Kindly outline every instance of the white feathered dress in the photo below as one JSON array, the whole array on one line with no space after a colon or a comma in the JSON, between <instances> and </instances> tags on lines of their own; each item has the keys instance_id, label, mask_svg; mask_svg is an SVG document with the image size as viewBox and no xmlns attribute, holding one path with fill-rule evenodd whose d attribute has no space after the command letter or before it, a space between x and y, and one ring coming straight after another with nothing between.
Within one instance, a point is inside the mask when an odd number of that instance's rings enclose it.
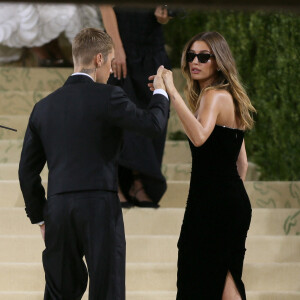
<instances>
[{"instance_id":1,"label":"white feathered dress","mask_svg":"<svg viewBox=\"0 0 300 300\"><path fill-rule=\"evenodd\" d=\"M58 37L63 32L71 43L75 36L82 28L89 27L93 27L103 29L100 15L96 6L90 5L53 4L52 4L22 4L0 3L0 62L8 62L20 59L22 47L38 47L43 45Z\"/></svg>"}]
</instances>

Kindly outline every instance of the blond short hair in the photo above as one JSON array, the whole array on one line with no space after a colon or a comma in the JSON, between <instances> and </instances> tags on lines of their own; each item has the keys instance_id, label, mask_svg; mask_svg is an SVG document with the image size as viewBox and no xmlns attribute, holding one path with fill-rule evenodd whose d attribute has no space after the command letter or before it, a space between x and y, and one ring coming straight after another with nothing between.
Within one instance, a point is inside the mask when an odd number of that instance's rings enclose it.
<instances>
[{"instance_id":1,"label":"blond short hair","mask_svg":"<svg viewBox=\"0 0 300 300\"><path fill-rule=\"evenodd\" d=\"M84 28L76 35L73 41L72 46L72 54L74 62L74 65L87 65L91 63L95 55L99 53L103 54L104 62L106 62L108 55L114 47L112 39L108 34L101 30L96 28Z\"/></svg>"}]
</instances>

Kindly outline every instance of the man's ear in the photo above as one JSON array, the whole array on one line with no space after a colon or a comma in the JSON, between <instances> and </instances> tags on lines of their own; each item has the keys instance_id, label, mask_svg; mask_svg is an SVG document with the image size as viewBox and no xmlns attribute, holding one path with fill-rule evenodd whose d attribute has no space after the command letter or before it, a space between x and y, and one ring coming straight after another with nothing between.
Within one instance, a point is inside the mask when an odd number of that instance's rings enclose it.
<instances>
[{"instance_id":1,"label":"man's ear","mask_svg":"<svg viewBox=\"0 0 300 300\"><path fill-rule=\"evenodd\" d=\"M101 66L103 63L103 57L102 53L98 53L96 56L96 67L101 67Z\"/></svg>"}]
</instances>

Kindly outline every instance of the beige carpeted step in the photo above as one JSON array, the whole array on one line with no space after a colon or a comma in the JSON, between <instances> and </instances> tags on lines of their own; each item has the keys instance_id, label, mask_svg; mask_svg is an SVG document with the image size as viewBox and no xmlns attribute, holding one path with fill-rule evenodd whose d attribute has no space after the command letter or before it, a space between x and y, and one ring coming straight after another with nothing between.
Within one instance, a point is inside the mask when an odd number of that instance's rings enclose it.
<instances>
[{"instance_id":1,"label":"beige carpeted step","mask_svg":"<svg viewBox=\"0 0 300 300\"><path fill-rule=\"evenodd\" d=\"M290 290L300 292L299 277L300 279L300 263L273 263L271 264L245 264L243 279L248 290L259 291L288 291ZM127 291L149 291L147 290L162 291L167 290L172 291L176 291L176 273L177 269L175 263L156 264L154 263L127 263L126 268L126 281ZM44 282L44 273L41 263L32 263L28 264L24 263L0 263L0 290L5 291L36 291L43 290Z\"/></svg>"},{"instance_id":2,"label":"beige carpeted step","mask_svg":"<svg viewBox=\"0 0 300 300\"><path fill-rule=\"evenodd\" d=\"M300 236L249 236L247 240L245 262L250 263L296 262L300 263ZM127 258L127 262L134 263L173 263L177 261L177 247L178 235L169 236L145 235L126 235ZM41 256L44 249L44 243L38 231L35 236L24 236L20 235L0 236L0 262L22 263L41 262Z\"/></svg>"},{"instance_id":3,"label":"beige carpeted step","mask_svg":"<svg viewBox=\"0 0 300 300\"><path fill-rule=\"evenodd\" d=\"M1 114L1 110L0 112L0 124L9 127L16 129L17 129L17 132L14 132L6 130L0 129L0 139L23 139L24 137L28 122L30 111L25 114L13 114L9 115ZM168 121L167 136L168 136L172 133L179 131L183 132L183 128L178 118L176 113L173 108L171 108L170 115L170 117Z\"/></svg>"},{"instance_id":4,"label":"beige carpeted step","mask_svg":"<svg viewBox=\"0 0 300 300\"><path fill-rule=\"evenodd\" d=\"M0 91L0 115L19 115L30 114L33 108L34 104L49 94L49 91L31 91L33 90L28 91L20 90L22 91L14 90L10 90L6 91Z\"/></svg>"},{"instance_id":5,"label":"beige carpeted step","mask_svg":"<svg viewBox=\"0 0 300 300\"><path fill-rule=\"evenodd\" d=\"M179 235L184 213L184 209L174 208L146 209L136 208L123 210L126 235ZM249 236L260 235L287 235L292 236L300 233L300 209L253 209ZM39 228L35 225L31 225L30 221L26 216L24 208L0 208L0 235L35 235L39 232Z\"/></svg>"},{"instance_id":6,"label":"beige carpeted step","mask_svg":"<svg viewBox=\"0 0 300 300\"><path fill-rule=\"evenodd\" d=\"M0 163L18 163L20 159L20 154L22 149L23 141L21 140L0 140L0 152L1 154L0 159Z\"/></svg>"},{"instance_id":7,"label":"beige carpeted step","mask_svg":"<svg viewBox=\"0 0 300 300\"><path fill-rule=\"evenodd\" d=\"M162 164L162 172L166 179L172 181L189 181L190 179L191 168L191 164L172 163L168 164ZM18 180L18 163L0 163L0 180ZM247 171L246 181L252 181L258 178L257 168L255 164L249 162L248 173ZM48 172L47 168L45 168L42 173L43 180L47 180Z\"/></svg>"},{"instance_id":8,"label":"beige carpeted step","mask_svg":"<svg viewBox=\"0 0 300 300\"><path fill-rule=\"evenodd\" d=\"M177 163L179 164L164 164L162 167L162 171L167 180L171 180L174 181L183 180L188 181L190 177L191 164L181 164ZM0 163L0 180L18 180L18 170L19 164L17 163ZM41 175L43 180L47 180L48 176L48 172L47 168L44 168Z\"/></svg>"},{"instance_id":9,"label":"beige carpeted step","mask_svg":"<svg viewBox=\"0 0 300 300\"><path fill-rule=\"evenodd\" d=\"M175 163L191 163L191 158L190 149L188 143L183 141L166 141L163 162L164 164ZM20 159L20 154L22 149L23 141L21 140L0 140L0 151L1 155L0 158L0 163L18 163Z\"/></svg>"},{"instance_id":10,"label":"beige carpeted step","mask_svg":"<svg viewBox=\"0 0 300 300\"><path fill-rule=\"evenodd\" d=\"M247 191L253 208L300 208L300 182L245 182L245 187ZM185 207L188 195L189 185L189 181L168 181L168 188L160 203L161 207L176 207L180 208ZM0 180L0 207L6 207L23 206L24 204L23 198L19 186L18 180ZM46 182L43 183L46 189Z\"/></svg>"},{"instance_id":11,"label":"beige carpeted step","mask_svg":"<svg viewBox=\"0 0 300 300\"><path fill-rule=\"evenodd\" d=\"M183 164L177 163L179 164L164 164L162 167L162 171L167 180L181 180L188 181L190 177L191 165L192 164ZM3 163L1 164L0 165L0 180L18 180L18 170L19 164L17 163ZM41 176L42 176L43 180L47 180L48 172L47 168L44 168L44 169Z\"/></svg>"},{"instance_id":12,"label":"beige carpeted step","mask_svg":"<svg viewBox=\"0 0 300 300\"><path fill-rule=\"evenodd\" d=\"M14 132L9 130L0 129L0 140L11 139L23 139L25 134L25 131L28 123L29 115L0 115L0 123L1 125L16 129L17 131L18 132Z\"/></svg>"},{"instance_id":13,"label":"beige carpeted step","mask_svg":"<svg viewBox=\"0 0 300 300\"><path fill-rule=\"evenodd\" d=\"M38 226L31 225L25 214L23 200L17 180L17 170L24 133L34 103L62 85L68 76L72 73L72 69L8 68L0 68L0 124L19 129L16 133L0 129L0 300L33 300L42 299L42 292L44 285L44 276L40 262L43 245ZM188 190L191 157L188 142L167 142L164 158L163 171L169 181L168 190L161 203L162 208L157 210L136 208L123 210L127 242L127 300L174 300L176 287L176 270L177 250L176 245L182 222ZM253 218L248 236L244 279L249 300L300 300L300 182L246 182L245 185L253 206ZM169 134L182 128L175 111L171 108L168 131ZM178 69L173 72L176 85L182 93L185 83ZM248 179L257 179L258 174L256 168L250 164L248 175ZM44 170L42 177L46 179L48 171ZM86 294L83 300L88 300Z\"/></svg>"},{"instance_id":14,"label":"beige carpeted step","mask_svg":"<svg viewBox=\"0 0 300 300\"><path fill-rule=\"evenodd\" d=\"M274 292L266 292L262 291L258 292L248 291L247 294L247 299L250 300L300 300L300 292L280 292L282 291ZM126 300L175 300L176 296L176 291L146 291L144 292L126 292ZM43 292L0 292L0 300L41 300L43 297ZM89 295L86 293L82 299L87 300Z\"/></svg>"},{"instance_id":15,"label":"beige carpeted step","mask_svg":"<svg viewBox=\"0 0 300 300\"><path fill-rule=\"evenodd\" d=\"M271 182L265 181L246 181L244 184L253 208L300 208L300 182L276 181ZM160 203L162 207L185 207L189 188L189 181L168 181L168 187L169 187Z\"/></svg>"},{"instance_id":16,"label":"beige carpeted step","mask_svg":"<svg viewBox=\"0 0 300 300\"><path fill-rule=\"evenodd\" d=\"M70 68L14 68L0 67L0 90L30 91L52 91L60 87L64 83L67 78L74 71Z\"/></svg>"},{"instance_id":17,"label":"beige carpeted step","mask_svg":"<svg viewBox=\"0 0 300 300\"><path fill-rule=\"evenodd\" d=\"M248 291L246 292L247 296L247 299L250 300L299 300L300 298L300 292L291 292L293 291L286 292L280 291L272 292L258 291L260 292Z\"/></svg>"},{"instance_id":18,"label":"beige carpeted step","mask_svg":"<svg viewBox=\"0 0 300 300\"><path fill-rule=\"evenodd\" d=\"M73 70L72 68L29 68L25 67L21 68L13 67L0 67L0 90L13 90L20 91L18 90L33 91L35 90L40 91L52 91L58 88L63 85L68 76L72 74ZM184 89L185 83L184 79L181 74L181 69L173 69L173 75L175 84L178 89L182 91Z\"/></svg>"}]
</instances>

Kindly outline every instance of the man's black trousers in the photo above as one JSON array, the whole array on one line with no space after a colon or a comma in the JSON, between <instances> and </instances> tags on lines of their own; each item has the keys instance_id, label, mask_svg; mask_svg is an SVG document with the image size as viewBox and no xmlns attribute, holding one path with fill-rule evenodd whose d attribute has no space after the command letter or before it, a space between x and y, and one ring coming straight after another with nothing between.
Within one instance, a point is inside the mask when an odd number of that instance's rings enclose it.
<instances>
[{"instance_id":1,"label":"man's black trousers","mask_svg":"<svg viewBox=\"0 0 300 300\"><path fill-rule=\"evenodd\" d=\"M44 210L45 230L45 240L46 248L43 253L43 259L46 281L44 300L77 300L81 299L86 289L88 277L89 277L89 300L125 300L125 239L122 212L119 199L116 193L103 191L83 191L85 192L66 193L53 196L49 198ZM86 260L86 265L83 260L84 256Z\"/></svg>"}]
</instances>

